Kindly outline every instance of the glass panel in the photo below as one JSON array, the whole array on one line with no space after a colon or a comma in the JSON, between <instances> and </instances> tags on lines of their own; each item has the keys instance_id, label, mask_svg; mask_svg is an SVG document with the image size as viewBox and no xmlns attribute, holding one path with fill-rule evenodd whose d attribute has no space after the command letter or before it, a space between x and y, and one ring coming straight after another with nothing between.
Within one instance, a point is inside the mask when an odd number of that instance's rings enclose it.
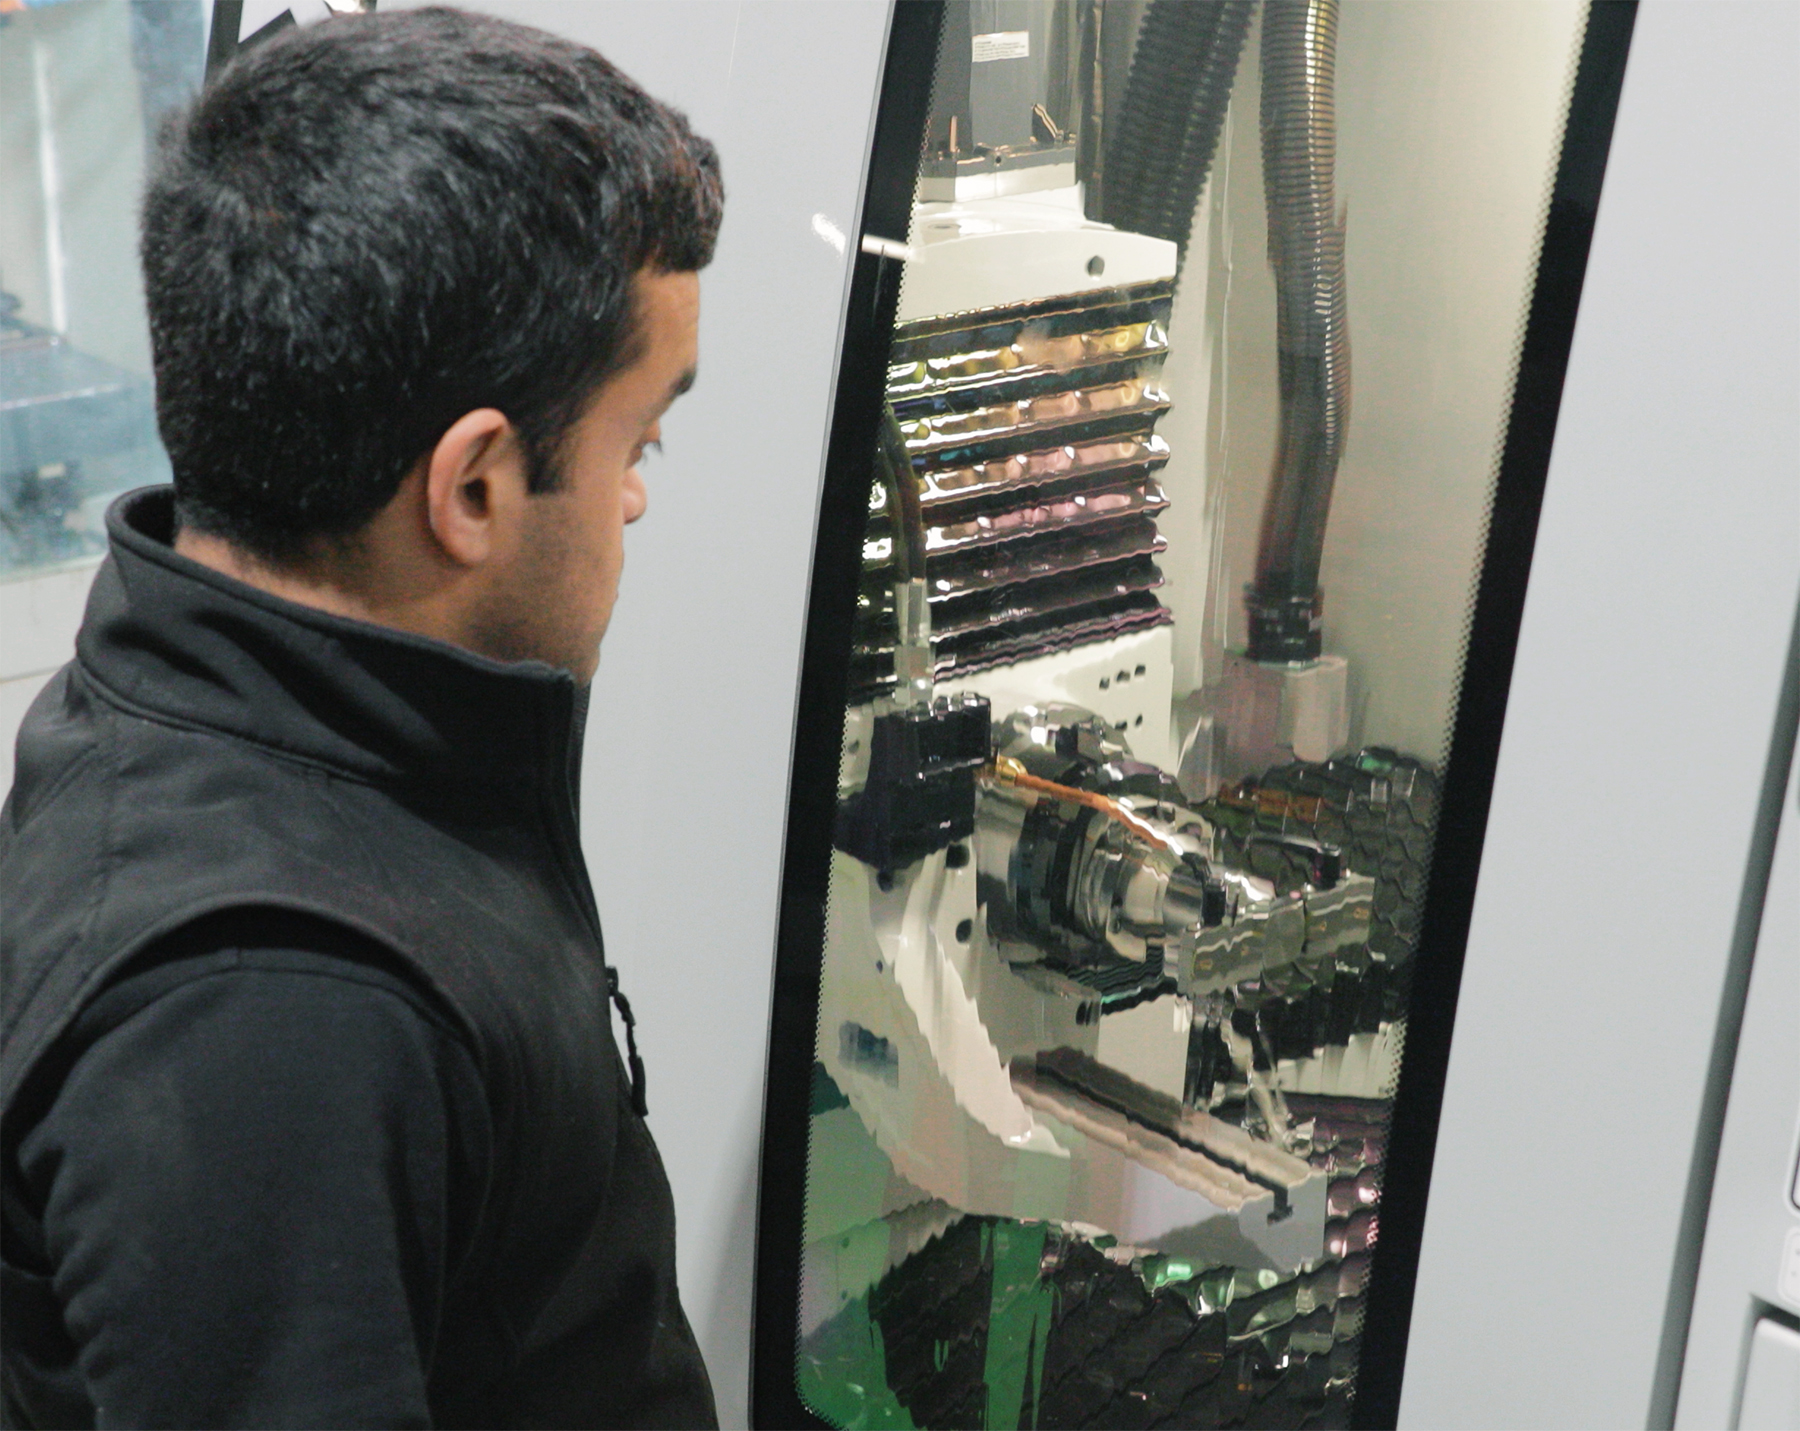
<instances>
[{"instance_id":1,"label":"glass panel","mask_svg":"<svg viewBox=\"0 0 1800 1431\"><path fill-rule=\"evenodd\" d=\"M0 576L19 574L103 550L102 512L113 493L168 478L168 465L156 437L147 332L136 251L137 207L147 153L162 118L196 90L201 79L205 25L200 0L64 0L60 3L0 4L0 253Z\"/></svg>"},{"instance_id":2,"label":"glass panel","mask_svg":"<svg viewBox=\"0 0 1800 1431\"><path fill-rule=\"evenodd\" d=\"M801 1400L833 1425L908 1426L1342 1424L1350 1414L1396 1087L1440 789L1495 475L1586 10L1576 3L1451 1L1090 4L1080 0L952 0L945 13L862 541L817 1002L795 1381Z\"/></svg>"}]
</instances>

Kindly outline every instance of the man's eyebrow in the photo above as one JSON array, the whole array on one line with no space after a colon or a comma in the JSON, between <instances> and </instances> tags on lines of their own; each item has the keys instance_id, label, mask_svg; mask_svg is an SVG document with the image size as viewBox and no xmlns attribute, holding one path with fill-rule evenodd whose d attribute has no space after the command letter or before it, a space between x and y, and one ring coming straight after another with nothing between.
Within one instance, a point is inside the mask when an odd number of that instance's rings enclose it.
<instances>
[{"instance_id":1,"label":"man's eyebrow","mask_svg":"<svg viewBox=\"0 0 1800 1431\"><path fill-rule=\"evenodd\" d=\"M676 400L692 388L697 378L697 368L690 367L673 382L659 401L643 413L646 421L659 421L661 417Z\"/></svg>"}]
</instances>

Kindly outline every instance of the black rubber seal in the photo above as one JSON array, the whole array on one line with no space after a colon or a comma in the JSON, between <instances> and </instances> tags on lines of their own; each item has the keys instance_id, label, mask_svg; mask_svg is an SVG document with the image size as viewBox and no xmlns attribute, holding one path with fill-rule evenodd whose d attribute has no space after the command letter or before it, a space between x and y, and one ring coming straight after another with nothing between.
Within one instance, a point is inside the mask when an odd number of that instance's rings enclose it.
<instances>
[{"instance_id":1,"label":"black rubber seal","mask_svg":"<svg viewBox=\"0 0 1800 1431\"><path fill-rule=\"evenodd\" d=\"M825 1427L797 1395L798 1323L809 1113L839 753L842 741L863 537L902 268L898 261L858 252L855 256L816 534L788 810L782 900L778 925L761 1163L753 1302L750 1424L760 1428ZM858 235L903 240L907 237L945 9L944 0L907 0L894 6Z\"/></svg>"}]
</instances>

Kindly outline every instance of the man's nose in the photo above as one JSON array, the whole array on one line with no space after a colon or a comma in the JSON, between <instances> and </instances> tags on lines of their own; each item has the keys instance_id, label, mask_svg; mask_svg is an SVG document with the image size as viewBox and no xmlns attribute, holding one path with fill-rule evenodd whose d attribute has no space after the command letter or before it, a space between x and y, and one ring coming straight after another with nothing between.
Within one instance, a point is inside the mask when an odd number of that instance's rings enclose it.
<instances>
[{"instance_id":1,"label":"man's nose","mask_svg":"<svg viewBox=\"0 0 1800 1431\"><path fill-rule=\"evenodd\" d=\"M647 492L641 476L634 466L627 472L623 490L624 523L629 524L635 522L643 516L647 508Z\"/></svg>"}]
</instances>

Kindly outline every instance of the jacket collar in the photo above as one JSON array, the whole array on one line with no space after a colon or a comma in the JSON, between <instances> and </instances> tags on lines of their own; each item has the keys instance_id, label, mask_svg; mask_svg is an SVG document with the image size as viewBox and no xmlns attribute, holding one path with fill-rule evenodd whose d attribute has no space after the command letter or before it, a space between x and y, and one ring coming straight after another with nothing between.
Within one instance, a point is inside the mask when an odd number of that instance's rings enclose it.
<instances>
[{"instance_id":1,"label":"jacket collar","mask_svg":"<svg viewBox=\"0 0 1800 1431\"><path fill-rule=\"evenodd\" d=\"M142 489L117 499L106 516L111 549L96 578L76 647L79 665L116 701L151 717L214 731L369 783L401 786L438 801L512 804L574 789L587 694L569 674L538 662L498 663L439 641L332 615L273 596L175 553L173 490L165 486Z\"/></svg>"}]
</instances>

